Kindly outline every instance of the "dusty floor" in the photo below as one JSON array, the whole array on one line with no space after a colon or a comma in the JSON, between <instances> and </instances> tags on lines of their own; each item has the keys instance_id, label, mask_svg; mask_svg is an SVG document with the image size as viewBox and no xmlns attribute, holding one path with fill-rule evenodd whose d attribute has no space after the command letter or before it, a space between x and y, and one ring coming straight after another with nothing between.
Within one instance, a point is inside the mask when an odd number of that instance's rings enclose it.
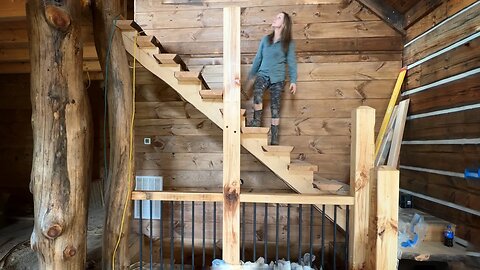
<instances>
[{"instance_id":1,"label":"dusty floor","mask_svg":"<svg viewBox=\"0 0 480 270\"><path fill-rule=\"evenodd\" d=\"M38 263L36 255L30 248L30 237L33 227L33 219L25 219L0 230L0 269L10 270L11 269L19 270L34 269L38 269ZM89 210L87 241L87 269L100 269L101 251L102 226L104 217L104 211L100 208Z\"/></svg>"}]
</instances>

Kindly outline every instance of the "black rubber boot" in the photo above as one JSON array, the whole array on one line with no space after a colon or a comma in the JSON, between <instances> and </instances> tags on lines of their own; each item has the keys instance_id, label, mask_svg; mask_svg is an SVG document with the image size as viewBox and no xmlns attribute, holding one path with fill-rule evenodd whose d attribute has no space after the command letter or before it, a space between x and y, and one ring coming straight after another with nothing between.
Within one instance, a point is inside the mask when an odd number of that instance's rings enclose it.
<instances>
[{"instance_id":1,"label":"black rubber boot","mask_svg":"<svg viewBox=\"0 0 480 270\"><path fill-rule=\"evenodd\" d=\"M251 127L259 127L261 126L261 122L262 114L263 110L255 110L253 119L249 122L248 126Z\"/></svg>"},{"instance_id":2,"label":"black rubber boot","mask_svg":"<svg viewBox=\"0 0 480 270\"><path fill-rule=\"evenodd\" d=\"M273 145L277 145L279 144L278 133L279 132L278 127L279 129L278 125L271 125L271 130L270 128L271 136L271 140L270 144Z\"/></svg>"}]
</instances>

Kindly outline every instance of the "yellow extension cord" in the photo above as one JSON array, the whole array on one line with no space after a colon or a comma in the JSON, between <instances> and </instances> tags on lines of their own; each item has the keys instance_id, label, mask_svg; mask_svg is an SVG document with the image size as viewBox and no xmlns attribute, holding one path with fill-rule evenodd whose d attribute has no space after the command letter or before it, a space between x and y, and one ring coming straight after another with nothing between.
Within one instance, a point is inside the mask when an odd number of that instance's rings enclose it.
<instances>
[{"instance_id":1,"label":"yellow extension cord","mask_svg":"<svg viewBox=\"0 0 480 270\"><path fill-rule=\"evenodd\" d=\"M135 97L136 75L136 55L137 37L136 33L134 37L133 52L133 59L132 82L132 114L130 130L130 147L129 152L128 175L128 190L124 206L120 227L118 238L113 252L112 259L112 266L113 270L115 269L115 260L116 252L120 243L122 236L123 228L125 221L126 214L127 210L128 200L130 200L132 190L131 187L132 178L131 175L133 159L133 136L135 112Z\"/></svg>"}]
</instances>

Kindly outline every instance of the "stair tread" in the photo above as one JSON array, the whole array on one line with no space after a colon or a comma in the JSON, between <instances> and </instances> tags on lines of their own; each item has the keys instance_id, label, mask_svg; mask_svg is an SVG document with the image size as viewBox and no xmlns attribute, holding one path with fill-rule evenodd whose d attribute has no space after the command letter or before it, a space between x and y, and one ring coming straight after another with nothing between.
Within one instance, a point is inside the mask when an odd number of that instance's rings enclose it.
<instances>
[{"instance_id":1,"label":"stair tread","mask_svg":"<svg viewBox=\"0 0 480 270\"><path fill-rule=\"evenodd\" d=\"M240 115L243 116L245 115L246 109L241 109L240 111ZM220 109L221 114L223 115L223 109Z\"/></svg>"},{"instance_id":2,"label":"stair tread","mask_svg":"<svg viewBox=\"0 0 480 270\"><path fill-rule=\"evenodd\" d=\"M270 128L266 127L242 127L241 130L242 133L259 134L268 134Z\"/></svg>"},{"instance_id":3,"label":"stair tread","mask_svg":"<svg viewBox=\"0 0 480 270\"><path fill-rule=\"evenodd\" d=\"M222 99L223 97L223 90L200 90L200 96L204 99Z\"/></svg>"},{"instance_id":4,"label":"stair tread","mask_svg":"<svg viewBox=\"0 0 480 270\"><path fill-rule=\"evenodd\" d=\"M159 64L176 64L180 65L182 71L188 71L188 68L183 60L178 54L166 53L162 53L158 54L155 54L153 55Z\"/></svg>"},{"instance_id":5,"label":"stair tread","mask_svg":"<svg viewBox=\"0 0 480 270\"><path fill-rule=\"evenodd\" d=\"M318 166L307 162L301 161L293 161L289 164L288 169L291 171L310 171L315 172L313 171L318 171Z\"/></svg>"},{"instance_id":6,"label":"stair tread","mask_svg":"<svg viewBox=\"0 0 480 270\"><path fill-rule=\"evenodd\" d=\"M200 73L199 72L191 71L178 71L176 72L175 73L175 77L180 81L181 81L200 82L199 75L200 77Z\"/></svg>"},{"instance_id":7,"label":"stair tread","mask_svg":"<svg viewBox=\"0 0 480 270\"><path fill-rule=\"evenodd\" d=\"M155 36L151 35L146 35L144 36L138 36L137 39L137 45L141 48L158 48L160 52L165 53L167 52L163 47L160 42Z\"/></svg>"},{"instance_id":8,"label":"stair tread","mask_svg":"<svg viewBox=\"0 0 480 270\"><path fill-rule=\"evenodd\" d=\"M313 183L314 187L320 190L325 191L334 191L345 190L349 190L349 185L346 184L342 182L335 180L324 178L317 175L314 175L314 179Z\"/></svg>"},{"instance_id":9,"label":"stair tread","mask_svg":"<svg viewBox=\"0 0 480 270\"><path fill-rule=\"evenodd\" d=\"M262 146L262 148L265 152L274 153L289 153L293 151L294 147L294 146L276 145L264 145L266 146Z\"/></svg>"},{"instance_id":10,"label":"stair tread","mask_svg":"<svg viewBox=\"0 0 480 270\"><path fill-rule=\"evenodd\" d=\"M136 31L140 33L140 35L145 35L143 32L143 30L135 21L131 20L116 20L116 27L120 29L122 31Z\"/></svg>"}]
</instances>

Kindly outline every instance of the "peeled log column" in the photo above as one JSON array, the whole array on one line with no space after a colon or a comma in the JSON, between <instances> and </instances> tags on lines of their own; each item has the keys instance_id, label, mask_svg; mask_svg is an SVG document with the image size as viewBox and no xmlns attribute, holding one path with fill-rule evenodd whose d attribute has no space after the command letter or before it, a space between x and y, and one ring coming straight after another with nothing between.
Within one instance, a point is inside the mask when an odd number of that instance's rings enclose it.
<instances>
[{"instance_id":1,"label":"peeled log column","mask_svg":"<svg viewBox=\"0 0 480 270\"><path fill-rule=\"evenodd\" d=\"M86 250L87 190L90 179L90 169L92 148L90 108L83 83L82 66L82 48L77 13L80 9L80 1L64 1L58 0L54 2L37 0L29 0L27 4L27 16L30 43L32 123L34 146L30 188L33 194L35 223L31 238L31 246L38 253L39 269L85 269Z\"/></svg>"},{"instance_id":2,"label":"peeled log column","mask_svg":"<svg viewBox=\"0 0 480 270\"><path fill-rule=\"evenodd\" d=\"M128 171L130 145L129 143L131 123L133 97L132 92L132 82L126 53L121 34L113 25L114 21L122 11L122 1L116 0L96 0L92 5L93 15L94 35L97 53L107 82L110 143L110 162L105 194L106 210L106 216L104 227L102 258L102 269L113 269L112 257L119 237L121 238L115 256L115 269L127 269L129 265L128 242L128 236L131 211L131 200L128 195L134 181L129 181L133 176L134 164L132 160L130 175ZM107 59L107 47L111 45L109 57ZM126 216L122 218L124 207L127 209ZM115 32L111 40L110 39L112 28ZM108 64L108 74L104 73ZM122 232L120 229L123 221Z\"/></svg>"}]
</instances>

